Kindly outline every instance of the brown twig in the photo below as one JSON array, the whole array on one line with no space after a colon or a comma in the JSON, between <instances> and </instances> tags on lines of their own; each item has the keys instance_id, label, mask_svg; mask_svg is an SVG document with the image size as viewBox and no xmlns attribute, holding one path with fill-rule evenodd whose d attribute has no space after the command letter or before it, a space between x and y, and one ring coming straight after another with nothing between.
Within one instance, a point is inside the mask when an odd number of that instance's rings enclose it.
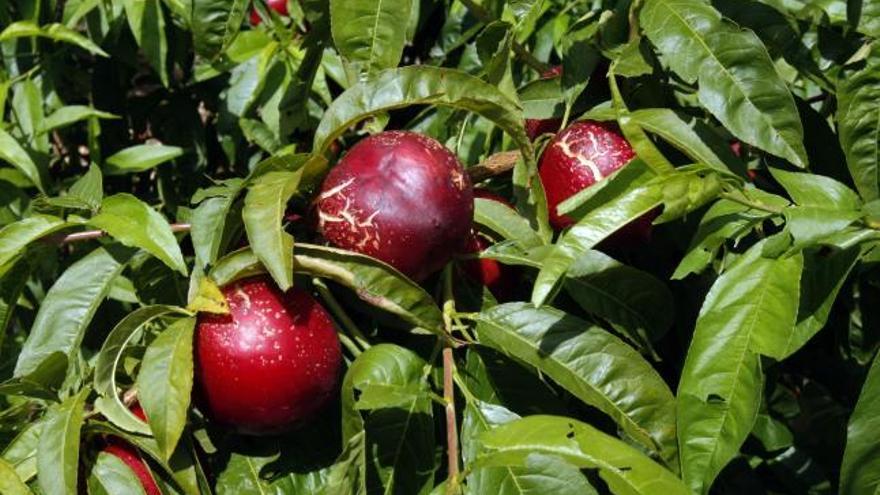
<instances>
[{"instance_id":1,"label":"brown twig","mask_svg":"<svg viewBox=\"0 0 880 495\"><path fill-rule=\"evenodd\" d=\"M484 161L472 167L468 168L468 173L473 183L478 183L488 178L505 173L513 169L517 162L521 159L521 155L519 151L505 151L491 155Z\"/></svg>"},{"instance_id":2,"label":"brown twig","mask_svg":"<svg viewBox=\"0 0 880 495\"><path fill-rule=\"evenodd\" d=\"M89 230L68 234L64 234L49 236L44 238L44 241L52 244L63 245L84 241L97 239L107 235L106 231L98 230ZM187 223L176 223L171 225L172 232L187 232L191 229L191 225Z\"/></svg>"},{"instance_id":3,"label":"brown twig","mask_svg":"<svg viewBox=\"0 0 880 495\"><path fill-rule=\"evenodd\" d=\"M458 436L457 422L454 401L454 383L453 376L455 368L453 356L453 348L447 345L443 349L442 353L443 361L443 396L445 404L448 473L447 490L447 495L453 495L457 493L459 470L459 459Z\"/></svg>"},{"instance_id":4,"label":"brown twig","mask_svg":"<svg viewBox=\"0 0 880 495\"><path fill-rule=\"evenodd\" d=\"M468 169L468 173L473 183L477 183L494 176L500 175L512 170L521 156L518 151L505 151L491 155L484 161ZM44 242L59 245L63 245L105 237L107 233L101 230L88 230L74 233L48 236L44 238ZM191 225L187 223L176 223L171 225L171 230L176 233L187 232L191 229ZM292 215L286 220L295 221L300 219L300 215Z\"/></svg>"}]
</instances>

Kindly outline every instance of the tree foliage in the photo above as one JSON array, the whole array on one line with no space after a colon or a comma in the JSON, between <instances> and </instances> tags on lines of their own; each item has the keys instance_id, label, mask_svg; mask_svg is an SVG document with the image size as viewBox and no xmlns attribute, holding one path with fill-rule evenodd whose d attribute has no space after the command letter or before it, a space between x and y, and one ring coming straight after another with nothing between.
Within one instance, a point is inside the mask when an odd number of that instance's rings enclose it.
<instances>
[{"instance_id":1,"label":"tree foliage","mask_svg":"<svg viewBox=\"0 0 880 495\"><path fill-rule=\"evenodd\" d=\"M880 357L880 2L831 0L288 0L286 16L258 0L0 0L0 494L137 493L141 485L130 466L101 451L108 437L117 436L138 450L164 494L591 494L880 493ZM466 254L419 284L374 258L322 245L310 216L316 188L344 151L363 137L387 129L408 129L430 135L455 152L479 187L503 195L516 209L477 198L474 227L497 242L479 256L499 261L517 277L512 296L501 301L465 275ZM268 273L280 287L307 287L331 310L345 348L345 369L335 401L308 424L284 434L248 438L209 421L193 393L193 338L199 313L229 311L219 287L256 273ZM638 155L625 168L558 206L575 224L554 234L537 166L548 137L528 139L525 119L612 121ZM649 212L656 212L651 241L620 247L608 238ZM135 399L145 408L146 423L128 409ZM562 66L562 77L542 77L552 66Z\"/></svg>"}]
</instances>

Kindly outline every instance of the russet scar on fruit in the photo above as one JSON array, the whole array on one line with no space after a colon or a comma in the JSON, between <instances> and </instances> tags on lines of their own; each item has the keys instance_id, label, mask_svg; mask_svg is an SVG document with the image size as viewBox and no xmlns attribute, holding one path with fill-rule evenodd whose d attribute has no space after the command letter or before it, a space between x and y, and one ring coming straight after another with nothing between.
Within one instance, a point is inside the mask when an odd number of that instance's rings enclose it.
<instances>
[{"instance_id":1,"label":"russet scar on fruit","mask_svg":"<svg viewBox=\"0 0 880 495\"><path fill-rule=\"evenodd\" d=\"M326 177L314 203L314 218L316 229L323 238L333 246L372 256L389 264L416 281L420 281L441 268L464 246L473 218L473 195L470 180L454 154L432 138L412 132L400 131L387 131L365 138L352 147Z\"/></svg>"}]
</instances>

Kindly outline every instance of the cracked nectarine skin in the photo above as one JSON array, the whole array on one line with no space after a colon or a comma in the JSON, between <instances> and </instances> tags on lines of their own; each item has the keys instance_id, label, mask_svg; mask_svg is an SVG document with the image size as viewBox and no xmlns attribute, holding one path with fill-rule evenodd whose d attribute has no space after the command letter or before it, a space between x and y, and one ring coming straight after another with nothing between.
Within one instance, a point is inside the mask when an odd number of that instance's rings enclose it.
<instances>
[{"instance_id":1,"label":"cracked nectarine skin","mask_svg":"<svg viewBox=\"0 0 880 495\"><path fill-rule=\"evenodd\" d=\"M557 213L558 205L582 190L604 179L630 161L636 155L628 142L609 124L589 121L580 121L572 124L555 136L543 152L539 165L539 173L544 186L550 213L550 221L553 227L560 230L573 224L573 219Z\"/></svg>"},{"instance_id":2,"label":"cracked nectarine skin","mask_svg":"<svg viewBox=\"0 0 880 495\"><path fill-rule=\"evenodd\" d=\"M199 319L195 341L197 391L201 409L212 419L244 433L259 434L283 431L316 413L332 398L336 390L342 358L338 337L329 314L309 293L297 287L283 293L268 276L258 276L241 280L224 287L222 291L229 304L230 313L226 315L201 314Z\"/></svg>"},{"instance_id":3,"label":"cracked nectarine skin","mask_svg":"<svg viewBox=\"0 0 880 495\"><path fill-rule=\"evenodd\" d=\"M318 233L331 245L371 256L386 262L414 280L420 281L441 268L463 247L471 228L473 217L473 192L470 179L454 154L434 139L417 133L404 131L387 131L366 138L357 143L328 174L315 201L315 213Z\"/></svg>"}]
</instances>

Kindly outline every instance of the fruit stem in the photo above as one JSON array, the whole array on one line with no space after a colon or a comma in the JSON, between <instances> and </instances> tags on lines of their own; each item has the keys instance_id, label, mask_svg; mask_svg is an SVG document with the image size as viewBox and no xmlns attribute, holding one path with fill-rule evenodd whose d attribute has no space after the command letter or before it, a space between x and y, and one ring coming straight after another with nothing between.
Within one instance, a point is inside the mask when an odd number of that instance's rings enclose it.
<instances>
[{"instance_id":1,"label":"fruit stem","mask_svg":"<svg viewBox=\"0 0 880 495\"><path fill-rule=\"evenodd\" d=\"M320 278L313 278L313 284L333 315L340 323L343 329L348 335L345 336L359 345L364 350L369 349L371 346L365 336L351 319L333 295L326 284ZM340 333L340 337L344 334Z\"/></svg>"},{"instance_id":2,"label":"fruit stem","mask_svg":"<svg viewBox=\"0 0 880 495\"><path fill-rule=\"evenodd\" d=\"M342 332L337 332L337 336L341 344L356 358L361 355L362 351L354 342L348 335Z\"/></svg>"}]
</instances>

